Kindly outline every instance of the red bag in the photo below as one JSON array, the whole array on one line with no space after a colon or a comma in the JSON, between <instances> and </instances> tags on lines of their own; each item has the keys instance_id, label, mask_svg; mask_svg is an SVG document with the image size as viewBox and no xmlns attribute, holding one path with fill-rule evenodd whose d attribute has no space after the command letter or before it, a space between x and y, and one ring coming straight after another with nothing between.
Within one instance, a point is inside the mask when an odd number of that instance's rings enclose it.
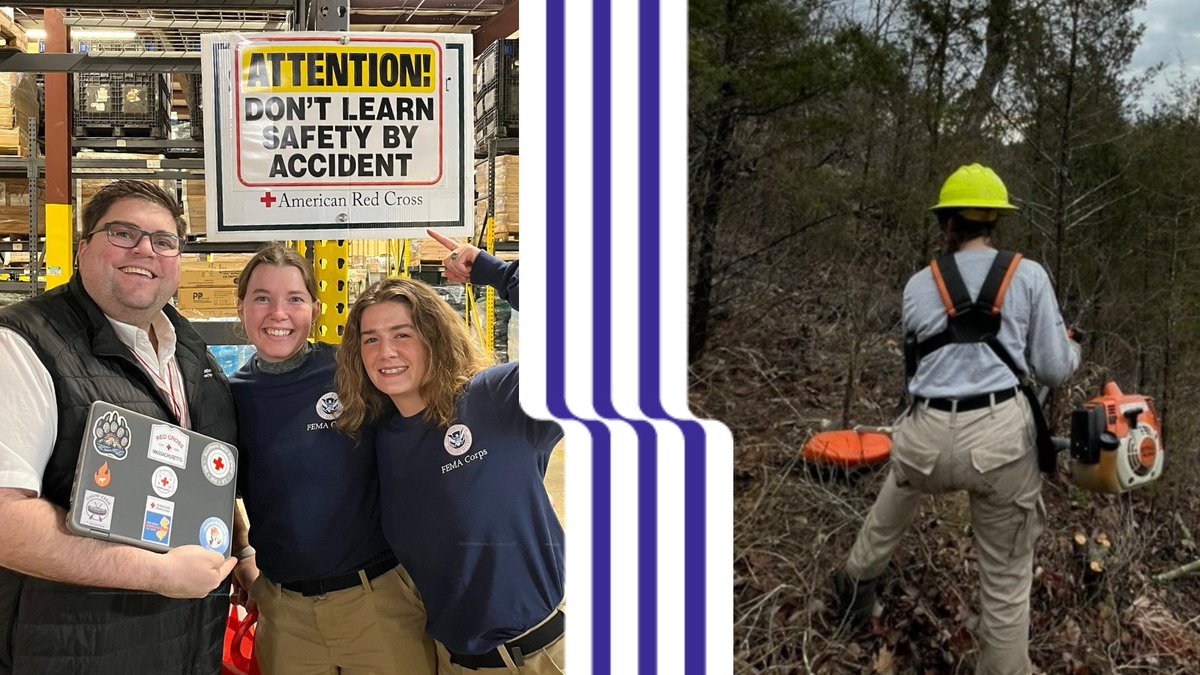
<instances>
[{"instance_id":1,"label":"red bag","mask_svg":"<svg viewBox=\"0 0 1200 675\"><path fill-rule=\"evenodd\" d=\"M254 653L254 642L255 626L258 616L257 608L239 620L237 605L231 605L226 627L223 652L222 675L261 675Z\"/></svg>"}]
</instances>

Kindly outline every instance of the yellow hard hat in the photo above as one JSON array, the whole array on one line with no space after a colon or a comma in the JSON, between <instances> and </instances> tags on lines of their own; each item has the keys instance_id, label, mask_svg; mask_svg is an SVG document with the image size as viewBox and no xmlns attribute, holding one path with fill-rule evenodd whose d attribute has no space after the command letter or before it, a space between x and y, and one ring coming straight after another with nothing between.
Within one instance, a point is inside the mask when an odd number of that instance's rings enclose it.
<instances>
[{"instance_id":1,"label":"yellow hard hat","mask_svg":"<svg viewBox=\"0 0 1200 675\"><path fill-rule=\"evenodd\" d=\"M947 178L941 189L938 203L930 209L967 208L1009 210L1016 210L1017 207L1009 203L1007 190L1002 180L993 170L985 166L976 163L962 166Z\"/></svg>"}]
</instances>

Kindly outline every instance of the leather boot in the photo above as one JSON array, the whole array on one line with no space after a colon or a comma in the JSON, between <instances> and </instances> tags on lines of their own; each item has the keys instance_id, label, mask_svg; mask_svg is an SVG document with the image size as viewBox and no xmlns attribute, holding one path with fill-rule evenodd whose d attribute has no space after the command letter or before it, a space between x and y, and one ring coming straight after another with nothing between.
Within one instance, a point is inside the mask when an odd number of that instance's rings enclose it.
<instances>
[{"instance_id":1,"label":"leather boot","mask_svg":"<svg viewBox=\"0 0 1200 675\"><path fill-rule=\"evenodd\" d=\"M838 623L856 632L867 626L872 616L876 599L876 583L874 579L864 580L854 580L843 571L838 571L833 578L833 583L836 601L835 611Z\"/></svg>"}]
</instances>

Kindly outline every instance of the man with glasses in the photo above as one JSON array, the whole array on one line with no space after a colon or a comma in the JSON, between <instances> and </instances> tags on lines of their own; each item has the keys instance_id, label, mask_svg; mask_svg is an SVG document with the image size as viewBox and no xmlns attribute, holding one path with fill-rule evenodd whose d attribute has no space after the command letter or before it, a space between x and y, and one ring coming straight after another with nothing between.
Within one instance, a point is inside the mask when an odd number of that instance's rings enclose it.
<instances>
[{"instance_id":1,"label":"man with glasses","mask_svg":"<svg viewBox=\"0 0 1200 675\"><path fill-rule=\"evenodd\" d=\"M64 524L89 405L100 399L231 442L236 438L235 415L227 381L199 335L168 303L178 288L184 225L175 197L149 182L119 181L106 186L83 208L83 237L77 249L77 271L68 284L0 311L0 388L6 399L0 410L0 673L218 673L224 624L229 602L225 580L236 561L193 545L180 547L165 554L68 534Z\"/></svg>"}]
</instances>

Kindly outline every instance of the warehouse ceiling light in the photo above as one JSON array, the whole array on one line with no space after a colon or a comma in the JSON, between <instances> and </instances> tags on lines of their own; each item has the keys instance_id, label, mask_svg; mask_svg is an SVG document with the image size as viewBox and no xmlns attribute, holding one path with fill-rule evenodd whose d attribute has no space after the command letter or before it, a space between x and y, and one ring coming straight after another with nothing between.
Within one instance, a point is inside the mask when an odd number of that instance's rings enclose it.
<instances>
[{"instance_id":1,"label":"warehouse ceiling light","mask_svg":"<svg viewBox=\"0 0 1200 675\"><path fill-rule=\"evenodd\" d=\"M135 31L127 30L71 30L70 37L77 40L88 39L112 39L117 40L126 39L130 40L139 37ZM41 29L29 29L26 33L27 38L37 40L43 40L46 36L45 30Z\"/></svg>"}]
</instances>

